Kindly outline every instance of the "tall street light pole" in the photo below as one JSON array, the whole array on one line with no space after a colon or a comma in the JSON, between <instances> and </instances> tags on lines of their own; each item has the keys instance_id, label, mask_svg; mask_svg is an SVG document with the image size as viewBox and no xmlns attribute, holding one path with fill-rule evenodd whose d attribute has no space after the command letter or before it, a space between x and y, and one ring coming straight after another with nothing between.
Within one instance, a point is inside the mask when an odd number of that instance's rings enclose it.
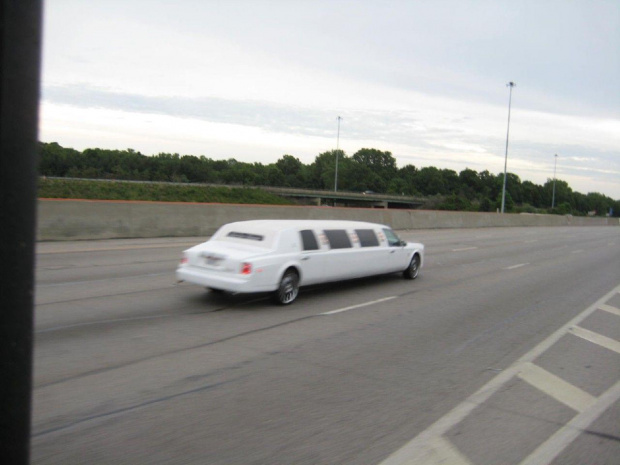
<instances>
[{"instance_id":1,"label":"tall street light pole","mask_svg":"<svg viewBox=\"0 0 620 465\"><path fill-rule=\"evenodd\" d=\"M503 214L505 210L505 194L506 190L507 170L507 159L509 138L510 118L511 106L511 102L512 88L517 85L512 81L505 85L510 88L509 100L508 123L506 142L505 155L504 177L503 184L502 196L501 209L501 213Z\"/></svg>"},{"instance_id":2,"label":"tall street light pole","mask_svg":"<svg viewBox=\"0 0 620 465\"><path fill-rule=\"evenodd\" d=\"M339 140L340 122L342 119L339 115L337 118L338 123L337 140L336 158L335 171L335 183L334 192L337 192L338 174L338 166L339 146Z\"/></svg>"},{"instance_id":3,"label":"tall street light pole","mask_svg":"<svg viewBox=\"0 0 620 465\"><path fill-rule=\"evenodd\" d=\"M555 205L555 198L556 180L556 176L557 160L558 156L559 155L555 154L554 173L553 185L552 204L551 208L553 209Z\"/></svg>"}]
</instances>

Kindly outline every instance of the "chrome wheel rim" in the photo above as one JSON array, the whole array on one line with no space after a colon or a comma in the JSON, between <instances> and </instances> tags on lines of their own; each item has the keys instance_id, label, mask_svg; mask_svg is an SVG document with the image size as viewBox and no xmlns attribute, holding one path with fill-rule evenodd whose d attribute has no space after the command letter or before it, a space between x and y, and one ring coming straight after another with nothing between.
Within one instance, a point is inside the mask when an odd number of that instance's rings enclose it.
<instances>
[{"instance_id":1,"label":"chrome wheel rim","mask_svg":"<svg viewBox=\"0 0 620 465\"><path fill-rule=\"evenodd\" d=\"M416 256L414 256L410 264L409 271L411 276L416 278L419 270L419 258Z\"/></svg>"},{"instance_id":2,"label":"chrome wheel rim","mask_svg":"<svg viewBox=\"0 0 620 465\"><path fill-rule=\"evenodd\" d=\"M298 293L297 278L294 274L288 274L283 277L280 287L279 291L280 301L285 304L292 302L296 297Z\"/></svg>"}]
</instances>

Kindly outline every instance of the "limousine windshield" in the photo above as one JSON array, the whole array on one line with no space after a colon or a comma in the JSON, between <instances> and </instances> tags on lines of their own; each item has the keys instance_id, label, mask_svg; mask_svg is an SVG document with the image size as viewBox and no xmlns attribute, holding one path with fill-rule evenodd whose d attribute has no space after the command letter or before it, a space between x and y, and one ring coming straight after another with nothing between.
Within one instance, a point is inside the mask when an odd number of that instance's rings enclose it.
<instances>
[{"instance_id":1,"label":"limousine windshield","mask_svg":"<svg viewBox=\"0 0 620 465\"><path fill-rule=\"evenodd\" d=\"M398 246L403 245L403 241L390 229L382 229L385 234L389 245L392 246Z\"/></svg>"}]
</instances>

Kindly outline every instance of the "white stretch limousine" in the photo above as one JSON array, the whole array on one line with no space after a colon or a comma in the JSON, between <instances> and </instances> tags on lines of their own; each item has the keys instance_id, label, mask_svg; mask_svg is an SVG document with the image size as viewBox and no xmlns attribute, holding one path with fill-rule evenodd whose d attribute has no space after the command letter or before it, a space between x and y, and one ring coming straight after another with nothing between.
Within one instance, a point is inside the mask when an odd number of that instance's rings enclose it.
<instances>
[{"instance_id":1,"label":"white stretch limousine","mask_svg":"<svg viewBox=\"0 0 620 465\"><path fill-rule=\"evenodd\" d=\"M275 300L281 304L290 304L297 297L300 286L396 272L402 272L406 279L415 279L423 263L424 255L424 245L420 243L408 243L401 240L388 226L366 222L317 220L256 220L231 223L223 226L207 241L184 251L181 262L176 271L177 280L190 282L218 291L237 293L272 292Z\"/></svg>"}]
</instances>

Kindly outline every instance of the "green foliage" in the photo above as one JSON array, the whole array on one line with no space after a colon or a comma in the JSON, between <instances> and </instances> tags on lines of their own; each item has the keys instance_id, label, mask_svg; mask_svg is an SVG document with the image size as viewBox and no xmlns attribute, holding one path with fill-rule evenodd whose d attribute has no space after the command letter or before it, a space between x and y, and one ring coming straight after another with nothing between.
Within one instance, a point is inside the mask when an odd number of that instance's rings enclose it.
<instances>
[{"instance_id":1,"label":"green foliage","mask_svg":"<svg viewBox=\"0 0 620 465\"><path fill-rule=\"evenodd\" d=\"M280 185L285 187L302 188L307 186L308 178L308 169L299 159L289 155L285 155L275 163L275 168L281 172L283 176L283 180Z\"/></svg>"},{"instance_id":2,"label":"green foliage","mask_svg":"<svg viewBox=\"0 0 620 465\"><path fill-rule=\"evenodd\" d=\"M493 211L493 205L489 198L485 197L481 200L479 207L479 211L484 212L489 212Z\"/></svg>"},{"instance_id":3,"label":"green foliage","mask_svg":"<svg viewBox=\"0 0 620 465\"><path fill-rule=\"evenodd\" d=\"M504 201L504 212L508 213L513 211L515 204L509 191L507 187L505 194ZM500 209L498 210L501 211L502 201L502 193L500 192L497 197L496 202L496 209Z\"/></svg>"},{"instance_id":4,"label":"green foliage","mask_svg":"<svg viewBox=\"0 0 620 465\"><path fill-rule=\"evenodd\" d=\"M149 157L131 149L123 150L87 149L82 152L69 148L64 148L54 143L40 143L39 174L50 177L171 182L188 184L186 190L172 194L160 185L154 185L139 192L137 188L117 187L96 187L56 186L47 197L122 198L157 200L186 198L190 201L223 201L233 190L225 188L226 194L190 184L222 184L247 187L262 186L333 190L335 186L336 158L338 159L338 191L359 192L371 190L377 193L427 197L425 208L438 208L451 210L494 211L501 206L501 196L504 179L503 173L495 175L486 170L479 172L467 168L460 172L432 167L417 168L411 164L398 168L394 156L389 152L365 147L349 157L343 150L321 152L310 165L306 165L292 155L284 155L273 164L239 162L233 158L226 160L213 160L207 157L162 153ZM582 194L573 191L564 180L555 179L555 208L551 209L554 181L550 179L542 186L522 180L514 173L506 173L506 212L545 212L579 215L595 214L602 216L613 210L613 215L620 218L620 200L614 200L599 193ZM245 194L236 192L234 198L245 198ZM264 203L257 200L247 200L251 203Z\"/></svg>"},{"instance_id":5,"label":"green foliage","mask_svg":"<svg viewBox=\"0 0 620 465\"><path fill-rule=\"evenodd\" d=\"M257 188L236 188L194 185L190 184L182 185L151 182L140 182L62 179L50 179L40 178L38 186L38 197L44 198L111 200L131 200L181 202L257 204L292 204L286 199Z\"/></svg>"},{"instance_id":6,"label":"green foliage","mask_svg":"<svg viewBox=\"0 0 620 465\"><path fill-rule=\"evenodd\" d=\"M436 208L440 210L463 211L472 211L472 206L471 202L464 197L456 194L451 194L442 201Z\"/></svg>"},{"instance_id":7,"label":"green foliage","mask_svg":"<svg viewBox=\"0 0 620 465\"><path fill-rule=\"evenodd\" d=\"M310 187L320 189L333 190L335 186L335 181L336 159L338 159L339 180L340 178L345 164L346 156L343 151L332 150L332 151L323 152L316 157L314 162L310 166Z\"/></svg>"},{"instance_id":8,"label":"green foliage","mask_svg":"<svg viewBox=\"0 0 620 465\"><path fill-rule=\"evenodd\" d=\"M384 152L374 149L362 148L351 157L354 166L357 165L365 175L362 179L367 179L366 184L369 184L365 190L369 189L378 192L387 192L390 180L395 177L398 171L396 164L396 160L388 150ZM358 180L361 178L357 177L354 179Z\"/></svg>"},{"instance_id":9,"label":"green foliage","mask_svg":"<svg viewBox=\"0 0 620 465\"><path fill-rule=\"evenodd\" d=\"M562 215L572 214L572 208L569 202L563 202L552 210L551 213Z\"/></svg>"},{"instance_id":10,"label":"green foliage","mask_svg":"<svg viewBox=\"0 0 620 465\"><path fill-rule=\"evenodd\" d=\"M444 194L446 193L445 184L440 170L435 167L425 167L418 171L415 181L416 189L424 195L431 195Z\"/></svg>"}]
</instances>

